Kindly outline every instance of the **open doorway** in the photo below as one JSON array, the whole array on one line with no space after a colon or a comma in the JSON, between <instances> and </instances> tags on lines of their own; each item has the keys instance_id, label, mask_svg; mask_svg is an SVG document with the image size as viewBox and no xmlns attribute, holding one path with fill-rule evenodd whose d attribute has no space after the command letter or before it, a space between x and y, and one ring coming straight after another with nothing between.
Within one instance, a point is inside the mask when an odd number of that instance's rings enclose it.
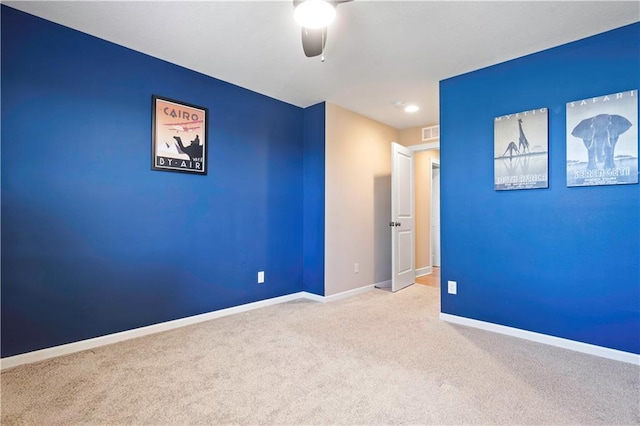
<instances>
[{"instance_id":1,"label":"open doorway","mask_svg":"<svg viewBox=\"0 0 640 426\"><path fill-rule=\"evenodd\" d=\"M430 243L431 251L431 264L433 268L440 268L440 161L432 158L431 163L431 219L430 223L431 227Z\"/></svg>"},{"instance_id":2,"label":"open doorway","mask_svg":"<svg viewBox=\"0 0 640 426\"><path fill-rule=\"evenodd\" d=\"M416 207L416 241L415 258L416 283L440 287L440 207L440 171L439 142L410 146L415 153L416 165L415 173L416 177L415 189Z\"/></svg>"},{"instance_id":3,"label":"open doorway","mask_svg":"<svg viewBox=\"0 0 640 426\"><path fill-rule=\"evenodd\" d=\"M391 254L392 268L391 290L396 291L414 283L420 283L421 277L433 275L433 238L437 239L436 247L437 253L437 264L440 264L439 251L439 236L432 237L431 223L432 197L432 171L434 160L438 167L437 197L438 217L439 218L439 142L403 146L396 143L391 144L392 157L391 220L388 225L392 228ZM436 230L439 234L439 219Z\"/></svg>"}]
</instances>

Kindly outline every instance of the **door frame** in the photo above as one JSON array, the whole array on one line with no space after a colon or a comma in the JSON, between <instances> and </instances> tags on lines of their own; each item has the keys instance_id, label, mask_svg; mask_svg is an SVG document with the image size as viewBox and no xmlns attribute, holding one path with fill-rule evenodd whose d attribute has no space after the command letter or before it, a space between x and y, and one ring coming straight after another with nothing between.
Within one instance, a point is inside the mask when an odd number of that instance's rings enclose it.
<instances>
[{"instance_id":1,"label":"door frame","mask_svg":"<svg viewBox=\"0 0 640 426\"><path fill-rule=\"evenodd\" d=\"M433 182L433 172L434 168L440 169L440 161L432 158L430 160L430 169L431 175L430 173L431 192L430 209L431 215L431 219L433 219L434 193L433 188L434 187ZM434 266L433 256L434 248L434 240L432 235L430 234L431 238L430 239L430 265L432 271ZM430 222L431 230L433 229L432 222ZM437 192L440 194L440 191Z\"/></svg>"},{"instance_id":2,"label":"door frame","mask_svg":"<svg viewBox=\"0 0 640 426\"><path fill-rule=\"evenodd\" d=\"M407 146L407 147L415 152L419 152L431 150L440 149L440 142L432 142L430 143L425 143Z\"/></svg>"},{"instance_id":3,"label":"door frame","mask_svg":"<svg viewBox=\"0 0 640 426\"><path fill-rule=\"evenodd\" d=\"M424 151L440 149L440 141L437 142L425 143L408 146L404 147L409 149L415 153ZM413 244L412 250L413 250L412 256L415 260L415 244ZM393 253L391 257L392 263L394 262ZM391 289L391 285L385 288ZM393 275L393 264L392 266L392 277ZM432 264L432 258L429 262ZM415 274L415 263L414 266L413 264ZM439 159L437 163L440 163ZM432 247L429 248L432 250ZM432 269L432 265L430 268ZM414 173L415 175L415 168ZM393 252L393 245L392 250Z\"/></svg>"}]
</instances>

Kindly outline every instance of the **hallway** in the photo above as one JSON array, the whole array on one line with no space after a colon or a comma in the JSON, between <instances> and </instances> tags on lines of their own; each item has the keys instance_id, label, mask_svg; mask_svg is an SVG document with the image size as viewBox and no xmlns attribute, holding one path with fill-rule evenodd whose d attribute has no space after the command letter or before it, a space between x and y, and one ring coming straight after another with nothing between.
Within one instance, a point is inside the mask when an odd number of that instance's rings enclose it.
<instances>
[{"instance_id":1,"label":"hallway","mask_svg":"<svg viewBox=\"0 0 640 426\"><path fill-rule=\"evenodd\" d=\"M416 277L415 283L435 287L440 287L440 267L433 267L432 273L424 276Z\"/></svg>"}]
</instances>

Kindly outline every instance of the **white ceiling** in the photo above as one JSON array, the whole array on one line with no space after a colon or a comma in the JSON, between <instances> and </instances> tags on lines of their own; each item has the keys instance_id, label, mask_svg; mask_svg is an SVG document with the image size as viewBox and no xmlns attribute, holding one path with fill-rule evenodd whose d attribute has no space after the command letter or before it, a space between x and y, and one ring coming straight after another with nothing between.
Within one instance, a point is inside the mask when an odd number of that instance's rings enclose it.
<instances>
[{"instance_id":1,"label":"white ceiling","mask_svg":"<svg viewBox=\"0 0 640 426\"><path fill-rule=\"evenodd\" d=\"M386 1L358 0L338 6L336 20L329 29L325 63L318 58L306 58L302 50L299 26L293 21L292 0L262 1L4 1L10 6L98 37L301 107L305 107L326 100L399 129L439 123L437 81L636 22L640 21L640 2L598 1L520 1L516 2L452 1ZM422 108L418 113L408 114L393 105L398 101L417 103Z\"/></svg>"}]
</instances>

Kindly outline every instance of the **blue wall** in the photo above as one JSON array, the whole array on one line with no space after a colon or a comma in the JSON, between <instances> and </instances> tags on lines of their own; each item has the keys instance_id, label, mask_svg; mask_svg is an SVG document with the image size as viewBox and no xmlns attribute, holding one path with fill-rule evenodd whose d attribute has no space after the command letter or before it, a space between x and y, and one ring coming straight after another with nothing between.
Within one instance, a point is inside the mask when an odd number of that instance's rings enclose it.
<instances>
[{"instance_id":1,"label":"blue wall","mask_svg":"<svg viewBox=\"0 0 640 426\"><path fill-rule=\"evenodd\" d=\"M443 81L440 86L441 107L442 281L458 280L458 295L442 294L442 312L640 354L640 186L630 185L567 188L565 173L565 104L570 101L640 88L640 24L635 24L556 48ZM495 192L493 188L493 117L542 107L549 107L549 189Z\"/></svg>"},{"instance_id":2,"label":"blue wall","mask_svg":"<svg viewBox=\"0 0 640 426\"><path fill-rule=\"evenodd\" d=\"M303 289L303 142L305 113L302 109L2 6L2 357L296 292ZM150 170L152 93L209 108L209 165L207 177ZM266 270L266 284L257 285L257 271Z\"/></svg>"},{"instance_id":3,"label":"blue wall","mask_svg":"<svg viewBox=\"0 0 640 426\"><path fill-rule=\"evenodd\" d=\"M303 285L304 291L324 296L324 242L325 230L324 226L325 196L325 102L304 109L304 161L303 165L304 183L304 221L303 244L304 248L303 257Z\"/></svg>"}]
</instances>

